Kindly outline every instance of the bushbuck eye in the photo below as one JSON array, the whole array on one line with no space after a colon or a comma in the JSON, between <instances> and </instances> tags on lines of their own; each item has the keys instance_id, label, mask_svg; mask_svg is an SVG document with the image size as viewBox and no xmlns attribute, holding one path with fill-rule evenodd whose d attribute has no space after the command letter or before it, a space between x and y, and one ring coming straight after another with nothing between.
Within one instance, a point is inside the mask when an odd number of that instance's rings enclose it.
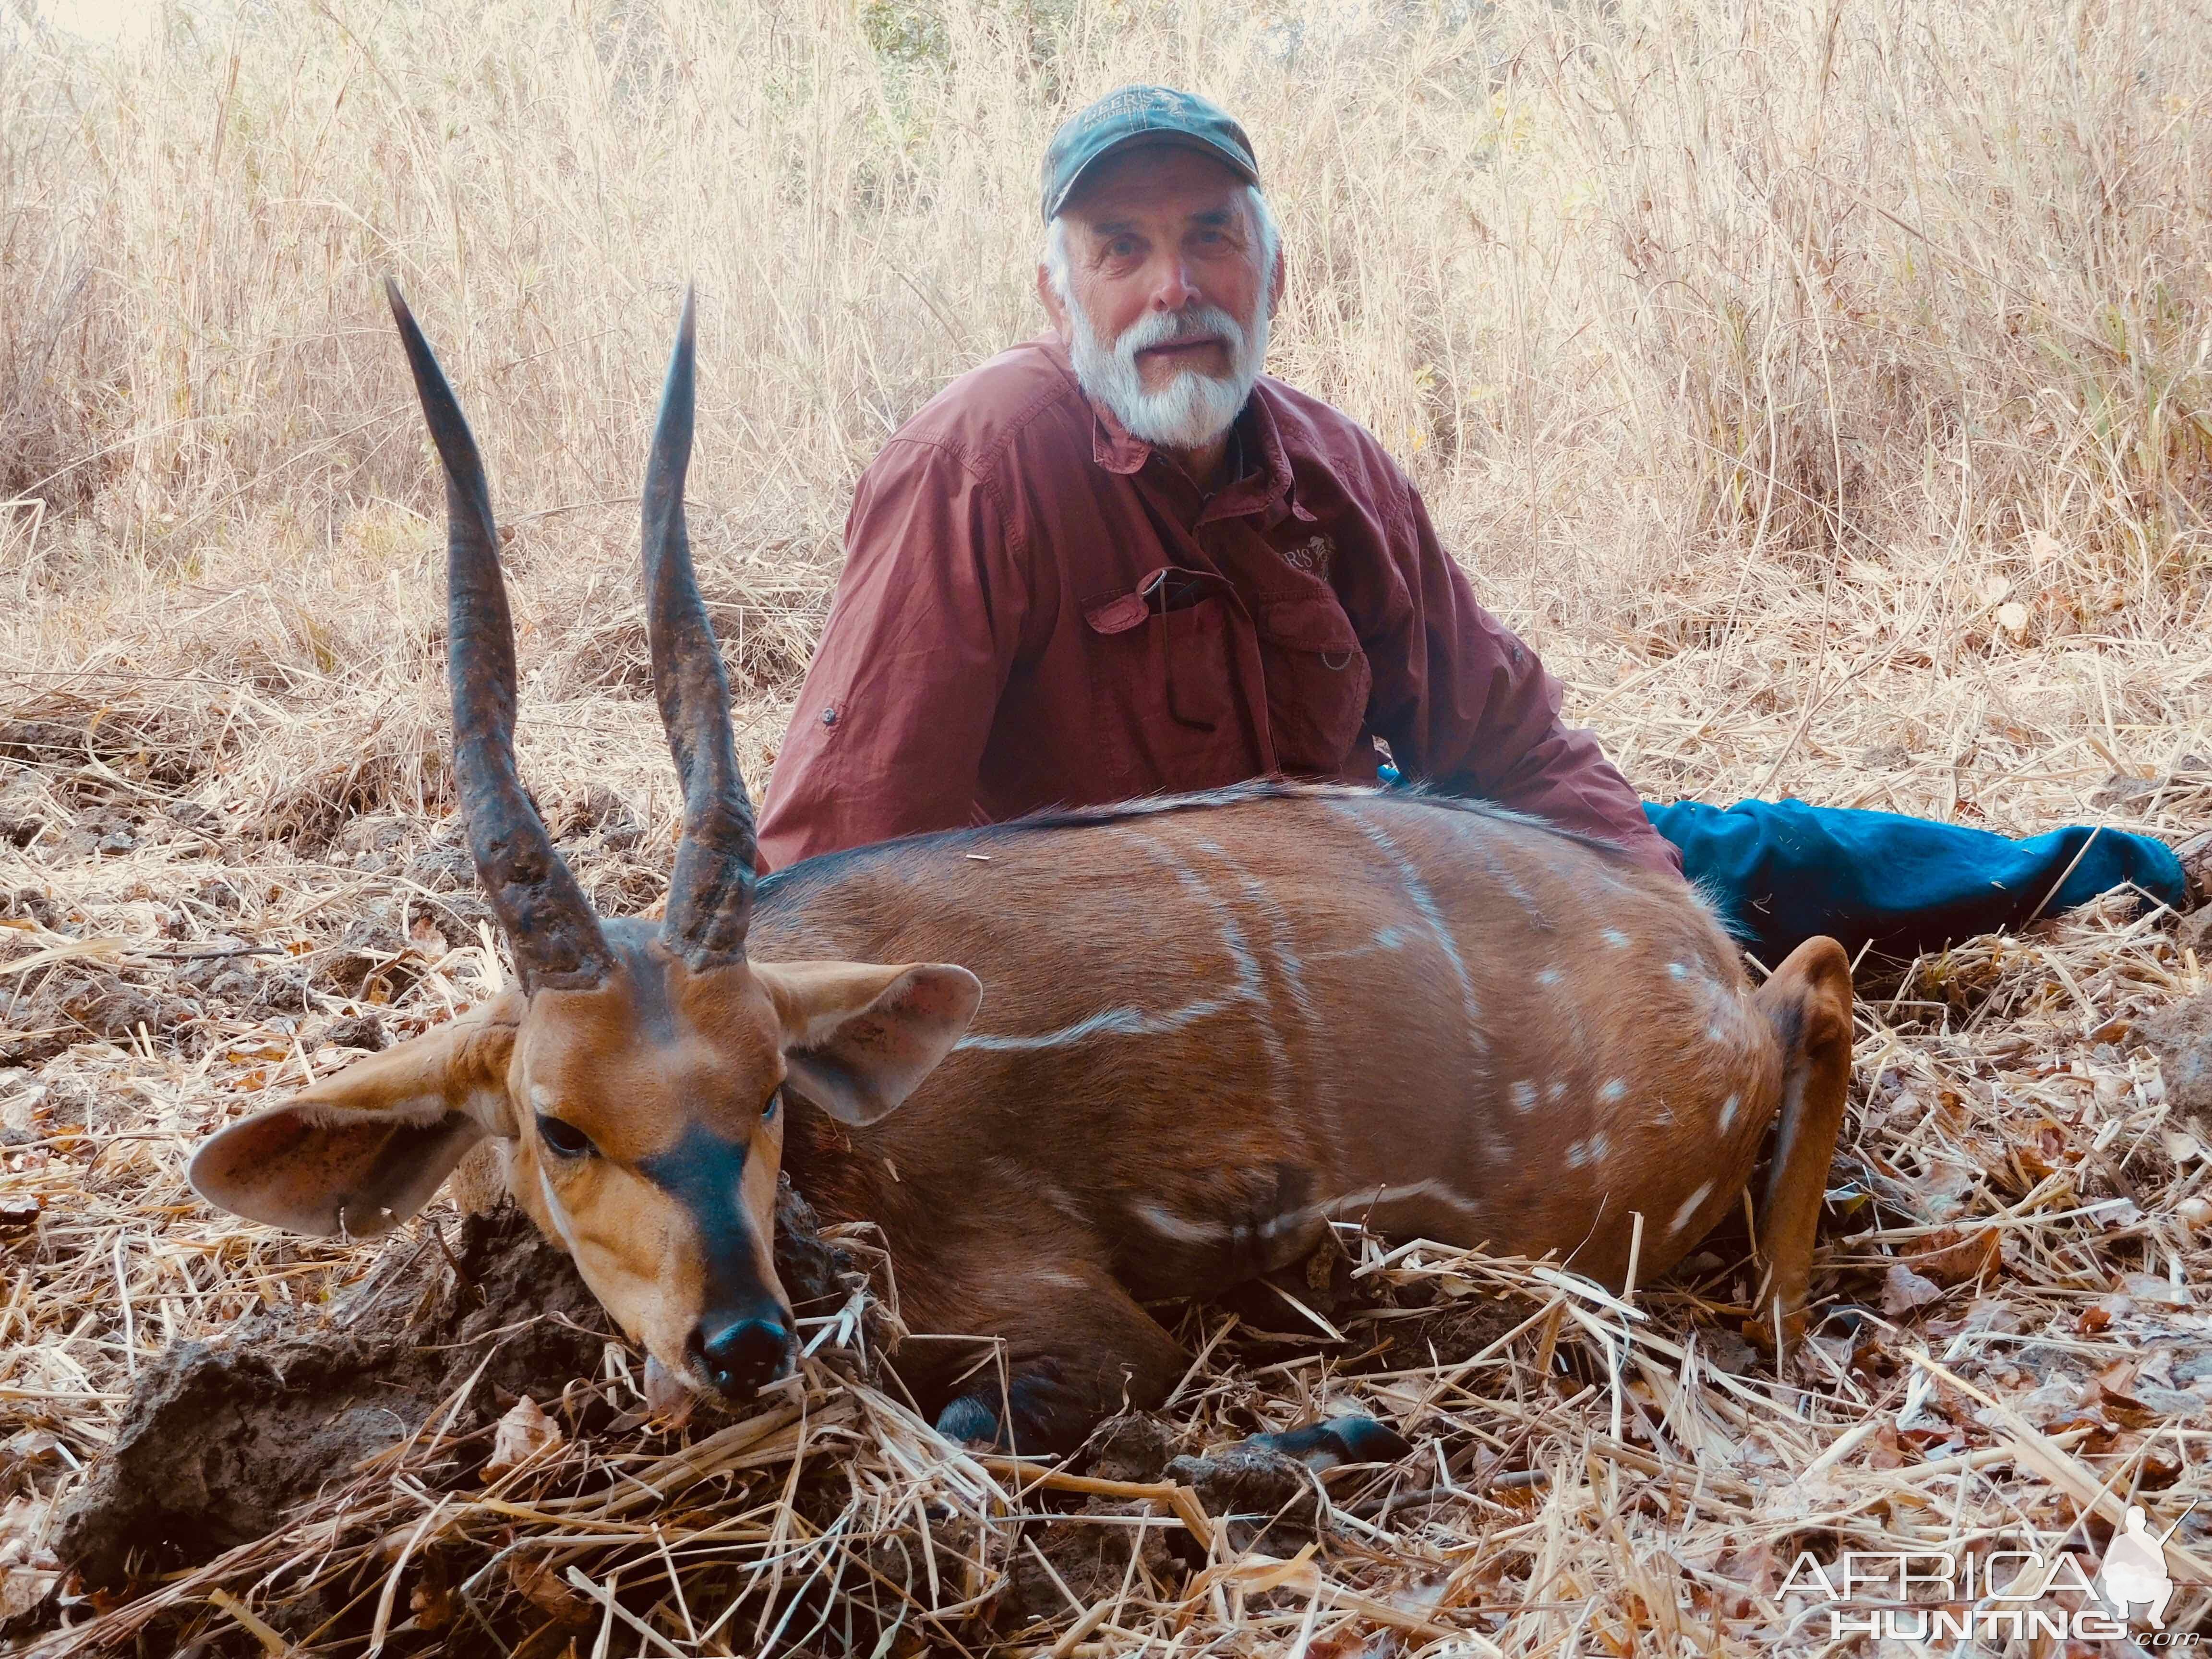
<instances>
[{"instance_id":1,"label":"bushbuck eye","mask_svg":"<svg viewBox=\"0 0 2212 1659\"><path fill-rule=\"evenodd\" d=\"M540 1139L556 1154L564 1158L578 1158L592 1153L595 1149L589 1137L579 1129L562 1120L541 1113L537 1115L536 1123Z\"/></svg>"},{"instance_id":2,"label":"bushbuck eye","mask_svg":"<svg viewBox=\"0 0 2212 1659\"><path fill-rule=\"evenodd\" d=\"M780 1109L784 1091L780 1087L769 1097L763 1109L762 1118L763 1121L771 1121Z\"/></svg>"}]
</instances>

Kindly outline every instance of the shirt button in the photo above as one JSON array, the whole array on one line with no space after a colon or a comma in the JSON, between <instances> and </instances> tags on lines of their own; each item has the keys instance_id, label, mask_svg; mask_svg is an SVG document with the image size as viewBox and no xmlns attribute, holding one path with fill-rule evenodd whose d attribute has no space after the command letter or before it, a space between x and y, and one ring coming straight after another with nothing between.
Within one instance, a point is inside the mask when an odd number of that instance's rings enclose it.
<instances>
[{"instance_id":1,"label":"shirt button","mask_svg":"<svg viewBox=\"0 0 2212 1659\"><path fill-rule=\"evenodd\" d=\"M837 724L839 717L836 708L833 707L824 707L821 717L821 723L826 727L833 727Z\"/></svg>"}]
</instances>

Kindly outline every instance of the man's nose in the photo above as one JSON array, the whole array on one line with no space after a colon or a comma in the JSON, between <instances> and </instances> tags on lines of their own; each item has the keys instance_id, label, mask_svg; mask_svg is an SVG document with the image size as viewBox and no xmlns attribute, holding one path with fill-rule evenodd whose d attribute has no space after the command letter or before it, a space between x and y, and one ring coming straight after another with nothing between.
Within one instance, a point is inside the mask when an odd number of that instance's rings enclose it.
<instances>
[{"instance_id":1,"label":"man's nose","mask_svg":"<svg viewBox=\"0 0 2212 1659\"><path fill-rule=\"evenodd\" d=\"M1188 268L1180 255L1168 258L1156 282L1152 299L1152 306L1156 310L1166 313L1180 312L1200 297L1198 290L1190 280Z\"/></svg>"},{"instance_id":2,"label":"man's nose","mask_svg":"<svg viewBox=\"0 0 2212 1659\"><path fill-rule=\"evenodd\" d=\"M792 1337L779 1315L756 1316L729 1321L703 1320L690 1338L712 1386L725 1397L735 1400L748 1397L775 1377L781 1370Z\"/></svg>"}]
</instances>

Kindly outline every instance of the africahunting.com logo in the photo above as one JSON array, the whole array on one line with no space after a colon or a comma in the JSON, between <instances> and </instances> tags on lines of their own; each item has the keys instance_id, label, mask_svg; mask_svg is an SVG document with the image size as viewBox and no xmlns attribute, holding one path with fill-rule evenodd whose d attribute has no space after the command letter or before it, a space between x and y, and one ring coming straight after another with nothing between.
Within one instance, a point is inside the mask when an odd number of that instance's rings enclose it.
<instances>
[{"instance_id":1,"label":"africahunting.com logo","mask_svg":"<svg viewBox=\"0 0 2212 1659\"><path fill-rule=\"evenodd\" d=\"M2143 1510L2130 1506L2094 1582L2074 1554L2005 1548L1845 1553L1825 1565L1808 1553L1798 1555L1780 1589L1793 1612L1808 1595L1825 1604L1831 1640L1863 1635L1901 1643L2048 1638L2095 1643L2127 1641L2152 1649L2196 1645L2197 1633L2167 1631L2162 1618L2175 1590L2164 1562L2163 1538L2148 1531Z\"/></svg>"}]
</instances>

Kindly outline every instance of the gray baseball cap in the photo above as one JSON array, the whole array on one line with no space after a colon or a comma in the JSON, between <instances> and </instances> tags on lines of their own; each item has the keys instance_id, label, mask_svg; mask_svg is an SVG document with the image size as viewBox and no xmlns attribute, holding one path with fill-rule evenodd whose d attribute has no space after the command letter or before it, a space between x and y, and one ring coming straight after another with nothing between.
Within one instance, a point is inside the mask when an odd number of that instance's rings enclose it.
<instances>
[{"instance_id":1,"label":"gray baseball cap","mask_svg":"<svg viewBox=\"0 0 2212 1659\"><path fill-rule=\"evenodd\" d=\"M1128 85L1110 93L1068 118L1056 131L1047 151L1042 169L1042 216L1048 224L1062 209L1087 172L1111 154L1138 144L1159 144L1190 149L1212 157L1254 185L1260 180L1252 144L1240 125L1221 107L1200 95L1159 86Z\"/></svg>"}]
</instances>

